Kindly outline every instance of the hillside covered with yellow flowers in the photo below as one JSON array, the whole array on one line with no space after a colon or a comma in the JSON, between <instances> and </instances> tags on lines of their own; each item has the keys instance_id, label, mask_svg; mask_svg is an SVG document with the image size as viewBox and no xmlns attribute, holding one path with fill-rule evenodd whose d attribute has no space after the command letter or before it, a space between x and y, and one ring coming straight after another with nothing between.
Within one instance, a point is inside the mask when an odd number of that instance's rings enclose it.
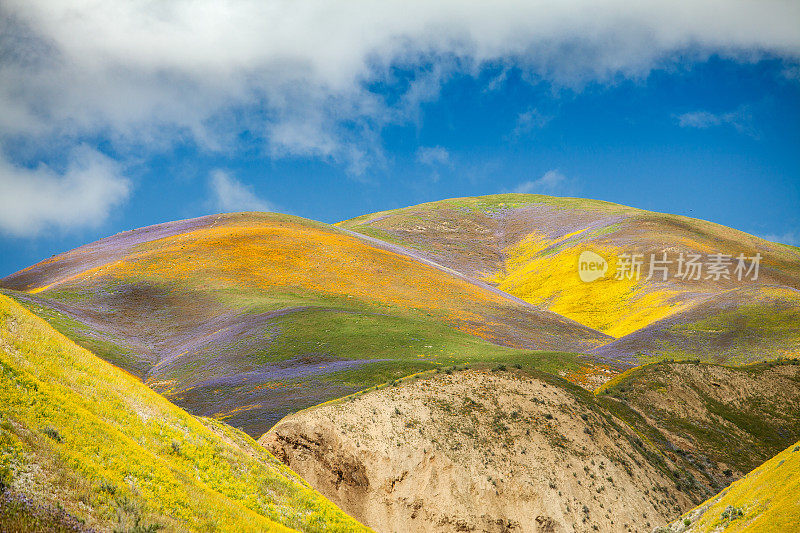
<instances>
[{"instance_id":1,"label":"hillside covered with yellow flowers","mask_svg":"<svg viewBox=\"0 0 800 533\"><path fill-rule=\"evenodd\" d=\"M88 529L124 531L190 530L201 531L366 531L243 433L213 420L196 418L178 408L127 373L103 361L52 329L48 324L5 296L0 296L0 491L0 531L66 531Z\"/></svg>"},{"instance_id":2,"label":"hillside covered with yellow flowers","mask_svg":"<svg viewBox=\"0 0 800 533\"><path fill-rule=\"evenodd\" d=\"M207 217L161 225L116 235L49 259L2 280L6 293L48 320L61 332L100 356L135 375L193 413L224 419L257 437L288 412L422 370L476 360L501 360L507 364L526 364L552 352L560 370L595 369L594 358L579 355L610 340L606 335L546 310L531 305L476 280L422 260L409 251L374 242L327 225L296 217L263 213L242 213Z\"/></svg>"}]
</instances>

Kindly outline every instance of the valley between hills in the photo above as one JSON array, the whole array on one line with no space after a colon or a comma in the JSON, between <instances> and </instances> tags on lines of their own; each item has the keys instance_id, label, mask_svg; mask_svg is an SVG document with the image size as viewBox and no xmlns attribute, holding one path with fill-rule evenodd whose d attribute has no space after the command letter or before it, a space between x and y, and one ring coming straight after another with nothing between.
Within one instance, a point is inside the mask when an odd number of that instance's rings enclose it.
<instances>
[{"instance_id":1,"label":"valley between hills","mask_svg":"<svg viewBox=\"0 0 800 533\"><path fill-rule=\"evenodd\" d=\"M517 194L446 200L366 215L331 225L273 212L220 214L127 231L47 259L0 280L0 531L372 531L382 532L799 531L800 509L800 250L709 222L592 200ZM646 275L615 278L626 254L681 256L719 254L760 259L758 275L686 278L672 262L661 278ZM588 283L578 276L580 255L588 250L608 260L608 275Z\"/></svg>"}]
</instances>

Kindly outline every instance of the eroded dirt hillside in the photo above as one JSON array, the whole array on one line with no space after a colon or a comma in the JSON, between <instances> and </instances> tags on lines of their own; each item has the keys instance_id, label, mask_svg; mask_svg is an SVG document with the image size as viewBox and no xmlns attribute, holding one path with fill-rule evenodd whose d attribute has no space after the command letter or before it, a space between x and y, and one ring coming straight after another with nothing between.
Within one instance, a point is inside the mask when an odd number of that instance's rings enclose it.
<instances>
[{"instance_id":1,"label":"eroded dirt hillside","mask_svg":"<svg viewBox=\"0 0 800 533\"><path fill-rule=\"evenodd\" d=\"M692 507L693 496L676 490L672 472L675 466L596 403L593 395L552 376L485 370L468 370L398 383L286 417L259 441L346 512L381 532L473 531L477 532L648 531Z\"/></svg>"}]
</instances>

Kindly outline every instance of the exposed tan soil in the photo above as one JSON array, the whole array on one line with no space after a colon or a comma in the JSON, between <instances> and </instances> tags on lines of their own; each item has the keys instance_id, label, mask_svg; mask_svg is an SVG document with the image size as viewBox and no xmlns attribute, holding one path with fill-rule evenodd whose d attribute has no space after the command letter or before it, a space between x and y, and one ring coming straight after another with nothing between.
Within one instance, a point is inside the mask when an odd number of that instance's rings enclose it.
<instances>
[{"instance_id":1,"label":"exposed tan soil","mask_svg":"<svg viewBox=\"0 0 800 533\"><path fill-rule=\"evenodd\" d=\"M519 373L470 370L404 382L289 416L262 437L260 442L346 512L380 532L494 532L647 531L692 507L691 497L676 490L668 472L673 467L654 450L631 434L624 424L597 406L593 396L556 378L527 376Z\"/></svg>"}]
</instances>

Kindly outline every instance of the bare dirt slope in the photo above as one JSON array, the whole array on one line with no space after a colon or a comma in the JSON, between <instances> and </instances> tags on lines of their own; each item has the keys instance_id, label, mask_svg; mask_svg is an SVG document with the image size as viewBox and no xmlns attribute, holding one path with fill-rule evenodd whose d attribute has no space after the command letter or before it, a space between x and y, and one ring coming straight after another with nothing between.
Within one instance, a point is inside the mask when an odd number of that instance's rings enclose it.
<instances>
[{"instance_id":1,"label":"bare dirt slope","mask_svg":"<svg viewBox=\"0 0 800 533\"><path fill-rule=\"evenodd\" d=\"M647 531L691 508L696 496L676 490L672 475L675 466L596 403L593 395L556 377L503 371L468 370L408 380L289 416L262 437L260 442L345 511L380 532L474 531L478 532Z\"/></svg>"}]
</instances>

